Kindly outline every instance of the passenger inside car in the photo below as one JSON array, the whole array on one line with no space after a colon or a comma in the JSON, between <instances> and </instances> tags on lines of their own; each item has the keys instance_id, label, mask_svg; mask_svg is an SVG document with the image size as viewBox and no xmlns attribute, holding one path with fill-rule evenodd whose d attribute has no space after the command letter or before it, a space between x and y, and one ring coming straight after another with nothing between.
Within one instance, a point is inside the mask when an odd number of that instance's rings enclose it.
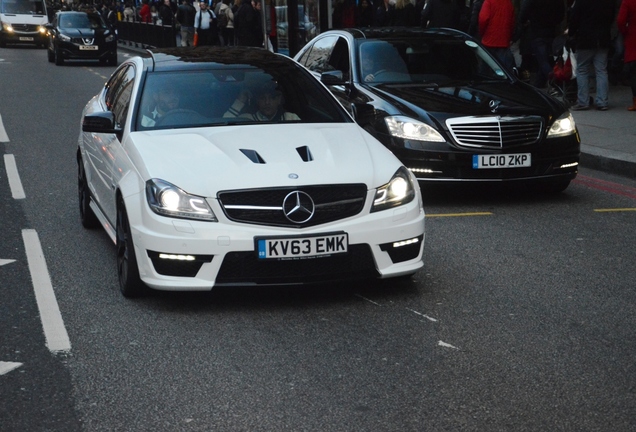
<instances>
[{"instance_id":1,"label":"passenger inside car","mask_svg":"<svg viewBox=\"0 0 636 432\"><path fill-rule=\"evenodd\" d=\"M294 113L286 111L284 107L284 98L281 90L275 81L268 79L267 80L258 82L249 87L244 88L240 93L237 98L225 113L223 118L242 118L250 120L265 122L276 122L297 121L301 119Z\"/></svg>"},{"instance_id":2,"label":"passenger inside car","mask_svg":"<svg viewBox=\"0 0 636 432\"><path fill-rule=\"evenodd\" d=\"M405 62L399 54L394 46L385 42L373 42L363 44L360 48L361 76L364 82L408 82L410 78Z\"/></svg>"}]
</instances>

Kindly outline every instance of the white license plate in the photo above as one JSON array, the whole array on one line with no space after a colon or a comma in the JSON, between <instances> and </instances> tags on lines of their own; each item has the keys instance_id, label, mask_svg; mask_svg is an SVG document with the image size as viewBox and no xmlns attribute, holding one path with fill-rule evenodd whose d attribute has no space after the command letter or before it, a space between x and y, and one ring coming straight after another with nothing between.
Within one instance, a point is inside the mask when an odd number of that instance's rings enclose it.
<instances>
[{"instance_id":1,"label":"white license plate","mask_svg":"<svg viewBox=\"0 0 636 432\"><path fill-rule=\"evenodd\" d=\"M90 46L86 45L80 45L79 48L81 50L88 50L92 51L100 49L99 48L99 47L94 45Z\"/></svg>"},{"instance_id":2,"label":"white license plate","mask_svg":"<svg viewBox=\"0 0 636 432\"><path fill-rule=\"evenodd\" d=\"M348 250L348 235L345 233L340 233L303 237L263 238L256 239L258 255L259 259L302 258L323 256L341 253L346 253Z\"/></svg>"},{"instance_id":3,"label":"white license plate","mask_svg":"<svg viewBox=\"0 0 636 432\"><path fill-rule=\"evenodd\" d=\"M531 153L522 153L520 154L509 154L487 155L473 155L473 168L476 169L505 168L512 168L531 167Z\"/></svg>"},{"instance_id":4,"label":"white license plate","mask_svg":"<svg viewBox=\"0 0 636 432\"><path fill-rule=\"evenodd\" d=\"M32 37L19 37L19 40L22 41L34 41L34 38Z\"/></svg>"}]
</instances>

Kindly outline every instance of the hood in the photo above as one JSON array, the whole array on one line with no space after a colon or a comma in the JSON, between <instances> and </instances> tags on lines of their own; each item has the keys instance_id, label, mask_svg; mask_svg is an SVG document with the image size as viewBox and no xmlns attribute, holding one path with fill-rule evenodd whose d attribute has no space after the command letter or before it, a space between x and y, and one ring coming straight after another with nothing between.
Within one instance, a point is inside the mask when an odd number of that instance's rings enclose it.
<instances>
[{"instance_id":1,"label":"hood","mask_svg":"<svg viewBox=\"0 0 636 432\"><path fill-rule=\"evenodd\" d=\"M226 190L318 184L365 183L368 188L375 188L389 181L401 164L390 151L354 123L329 124L248 125L144 132L134 132L125 140L125 147L144 179L157 178L167 181L193 194L204 196L216 196L218 191Z\"/></svg>"},{"instance_id":2,"label":"hood","mask_svg":"<svg viewBox=\"0 0 636 432\"><path fill-rule=\"evenodd\" d=\"M48 18L46 15L14 14L5 14L1 14L2 21L12 24L19 24L40 25L44 25L48 23Z\"/></svg>"},{"instance_id":3,"label":"hood","mask_svg":"<svg viewBox=\"0 0 636 432\"><path fill-rule=\"evenodd\" d=\"M459 116L516 115L559 115L566 110L545 94L522 82L507 82L473 84L467 83L452 83L453 85L434 86L423 84L384 84L373 86L367 86L369 91L390 102L403 114L415 118L426 119L428 115L442 122L445 118Z\"/></svg>"},{"instance_id":4,"label":"hood","mask_svg":"<svg viewBox=\"0 0 636 432\"><path fill-rule=\"evenodd\" d=\"M69 28L60 30L60 32L72 38L92 38L109 32L109 30L105 29L78 28Z\"/></svg>"}]
</instances>

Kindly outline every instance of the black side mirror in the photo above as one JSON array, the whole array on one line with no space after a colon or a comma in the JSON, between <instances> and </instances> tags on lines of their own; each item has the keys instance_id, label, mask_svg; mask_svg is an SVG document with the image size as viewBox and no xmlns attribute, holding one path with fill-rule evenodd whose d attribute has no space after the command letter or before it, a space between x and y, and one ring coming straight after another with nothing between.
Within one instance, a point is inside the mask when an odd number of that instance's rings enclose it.
<instances>
[{"instance_id":1,"label":"black side mirror","mask_svg":"<svg viewBox=\"0 0 636 432\"><path fill-rule=\"evenodd\" d=\"M104 112L98 112L84 116L82 123L82 132L88 132L110 134L114 134L121 133L121 128L116 127L115 123L114 114L109 111Z\"/></svg>"},{"instance_id":2,"label":"black side mirror","mask_svg":"<svg viewBox=\"0 0 636 432\"><path fill-rule=\"evenodd\" d=\"M347 84L344 78L342 71L338 70L330 71L322 73L320 79L322 83L328 86L333 85L343 85Z\"/></svg>"}]
</instances>

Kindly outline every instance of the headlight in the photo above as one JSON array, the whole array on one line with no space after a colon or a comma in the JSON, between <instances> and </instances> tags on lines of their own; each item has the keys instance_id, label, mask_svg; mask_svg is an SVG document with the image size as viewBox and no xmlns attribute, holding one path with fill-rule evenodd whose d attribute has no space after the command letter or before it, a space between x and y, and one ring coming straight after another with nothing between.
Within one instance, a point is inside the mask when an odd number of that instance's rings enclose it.
<instances>
[{"instance_id":1,"label":"headlight","mask_svg":"<svg viewBox=\"0 0 636 432\"><path fill-rule=\"evenodd\" d=\"M403 116L395 116L391 117L386 117L385 122L391 135L395 137L406 139L415 140L434 142L445 142L445 140L437 130L430 126L422 122Z\"/></svg>"},{"instance_id":2,"label":"headlight","mask_svg":"<svg viewBox=\"0 0 636 432\"><path fill-rule=\"evenodd\" d=\"M574 118L572 116L570 112L566 112L559 118L553 123L548 132L547 138L560 137L570 135L575 133L576 129Z\"/></svg>"},{"instance_id":3,"label":"headlight","mask_svg":"<svg viewBox=\"0 0 636 432\"><path fill-rule=\"evenodd\" d=\"M58 37L59 37L60 40L67 42L71 41L71 38L65 34L59 33Z\"/></svg>"},{"instance_id":4,"label":"headlight","mask_svg":"<svg viewBox=\"0 0 636 432\"><path fill-rule=\"evenodd\" d=\"M152 179L147 181L146 186L146 195L149 206L156 213L165 216L216 222L217 220L212 210L209 206L204 197L197 196L189 194L174 185L159 179Z\"/></svg>"},{"instance_id":5,"label":"headlight","mask_svg":"<svg viewBox=\"0 0 636 432\"><path fill-rule=\"evenodd\" d=\"M8 32L13 32L13 29L10 23L4 22L2 22L2 29Z\"/></svg>"},{"instance_id":6,"label":"headlight","mask_svg":"<svg viewBox=\"0 0 636 432\"><path fill-rule=\"evenodd\" d=\"M403 205L413 200L415 196L415 188L413 184L411 176L405 167L400 167L391 180L386 184L377 189L371 212L373 212Z\"/></svg>"},{"instance_id":7,"label":"headlight","mask_svg":"<svg viewBox=\"0 0 636 432\"><path fill-rule=\"evenodd\" d=\"M39 33L44 34L46 34L47 30L44 26L40 26L38 29Z\"/></svg>"}]
</instances>

